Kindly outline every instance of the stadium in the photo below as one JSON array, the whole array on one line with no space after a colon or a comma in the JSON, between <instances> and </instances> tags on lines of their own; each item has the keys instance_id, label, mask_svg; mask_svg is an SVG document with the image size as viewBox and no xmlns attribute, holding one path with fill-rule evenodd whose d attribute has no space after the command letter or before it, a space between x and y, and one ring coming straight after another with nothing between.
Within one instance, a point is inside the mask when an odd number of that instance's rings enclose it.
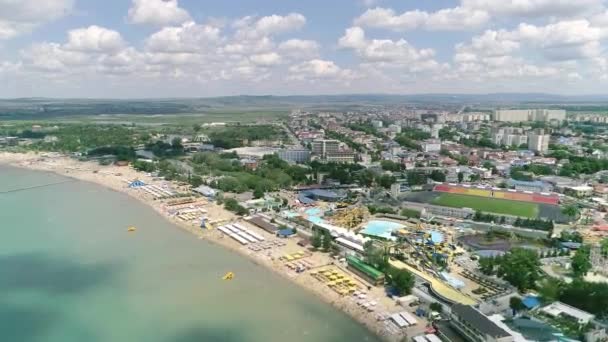
<instances>
[{"instance_id":1,"label":"stadium","mask_svg":"<svg viewBox=\"0 0 608 342\"><path fill-rule=\"evenodd\" d=\"M505 189L485 187L465 185L447 184L441 184L435 186L433 191L438 192L448 193L472 196L485 197L505 200L526 202L542 204L559 205L559 196L547 193L536 193L525 191L520 191L509 189Z\"/></svg>"}]
</instances>

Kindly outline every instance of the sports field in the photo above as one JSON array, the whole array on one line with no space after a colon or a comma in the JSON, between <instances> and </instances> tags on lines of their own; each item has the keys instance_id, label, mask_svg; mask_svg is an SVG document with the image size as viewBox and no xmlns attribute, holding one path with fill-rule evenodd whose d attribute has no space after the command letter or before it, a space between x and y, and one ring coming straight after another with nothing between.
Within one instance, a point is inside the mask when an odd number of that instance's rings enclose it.
<instances>
[{"instance_id":1,"label":"sports field","mask_svg":"<svg viewBox=\"0 0 608 342\"><path fill-rule=\"evenodd\" d=\"M472 209L484 212L509 215L531 218L537 218L539 211L539 205L535 203L514 201L490 198L448 193L441 193L439 196L432 200L432 204L450 207L461 208L472 208Z\"/></svg>"}]
</instances>

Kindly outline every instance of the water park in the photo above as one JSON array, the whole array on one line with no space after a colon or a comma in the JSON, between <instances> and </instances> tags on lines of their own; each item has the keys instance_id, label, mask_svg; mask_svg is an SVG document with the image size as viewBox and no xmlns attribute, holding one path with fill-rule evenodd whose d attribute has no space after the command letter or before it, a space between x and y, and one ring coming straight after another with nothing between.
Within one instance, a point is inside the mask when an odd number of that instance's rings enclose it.
<instances>
[{"instance_id":1,"label":"water park","mask_svg":"<svg viewBox=\"0 0 608 342\"><path fill-rule=\"evenodd\" d=\"M463 270L454 261L456 257L467 252L458 246L454 229L419 220L415 223L405 218L371 215L359 207L337 208L336 204L318 203L318 205L289 210L281 213L282 217L311 229L328 231L336 243L346 250L346 264L348 269L367 283L374 286L384 284L384 274L364 262L368 243L385 252L390 258L391 267L408 270L415 275L420 285L433 295L436 299L446 303L458 303L471 305L481 301L481 297L473 292L481 286L468 274L463 274ZM348 223L357 222L353 226L339 223Z\"/></svg>"}]
</instances>

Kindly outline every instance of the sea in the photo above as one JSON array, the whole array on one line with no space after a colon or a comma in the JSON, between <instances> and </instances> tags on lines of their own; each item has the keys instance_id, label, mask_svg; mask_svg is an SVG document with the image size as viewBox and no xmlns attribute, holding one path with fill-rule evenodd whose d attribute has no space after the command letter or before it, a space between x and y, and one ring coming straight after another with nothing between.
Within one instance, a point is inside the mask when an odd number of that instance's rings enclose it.
<instances>
[{"instance_id":1,"label":"sea","mask_svg":"<svg viewBox=\"0 0 608 342\"><path fill-rule=\"evenodd\" d=\"M0 341L11 342L129 341L226 342L248 341L257 342L288 341L293 342L320 341L380 341L375 336L348 316L295 285L248 259L221 247L199 239L168 222L152 209L124 194L96 185L49 173L0 166ZM224 281L221 276L232 271L236 277L231 281ZM128 226L138 227L135 233L127 233Z\"/></svg>"}]
</instances>

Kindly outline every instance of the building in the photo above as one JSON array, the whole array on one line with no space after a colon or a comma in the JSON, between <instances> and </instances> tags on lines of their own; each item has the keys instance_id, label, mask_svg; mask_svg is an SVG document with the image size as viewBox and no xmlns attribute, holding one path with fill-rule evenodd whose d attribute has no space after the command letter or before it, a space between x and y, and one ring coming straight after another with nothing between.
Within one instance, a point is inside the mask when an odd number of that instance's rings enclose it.
<instances>
[{"instance_id":1,"label":"building","mask_svg":"<svg viewBox=\"0 0 608 342\"><path fill-rule=\"evenodd\" d=\"M324 160L328 162L345 163L354 163L355 159L355 154L352 152L346 151L342 151L340 152L330 153L326 154Z\"/></svg>"},{"instance_id":2,"label":"building","mask_svg":"<svg viewBox=\"0 0 608 342\"><path fill-rule=\"evenodd\" d=\"M532 151L542 153L547 153L549 145L550 135L544 134L545 133L543 129L539 129L529 134L528 139L528 149Z\"/></svg>"},{"instance_id":3,"label":"building","mask_svg":"<svg viewBox=\"0 0 608 342\"><path fill-rule=\"evenodd\" d=\"M297 163L305 163L309 161L311 152L306 149L282 149L277 152L279 158L288 162Z\"/></svg>"},{"instance_id":4,"label":"building","mask_svg":"<svg viewBox=\"0 0 608 342\"><path fill-rule=\"evenodd\" d=\"M379 120L372 120L371 123L375 128L382 128L383 126L383 121Z\"/></svg>"},{"instance_id":5,"label":"building","mask_svg":"<svg viewBox=\"0 0 608 342\"><path fill-rule=\"evenodd\" d=\"M353 256L346 256L347 261L348 265L348 269L352 271L356 274L370 283L376 286L384 284L385 275L381 272L373 267L365 263L359 259Z\"/></svg>"},{"instance_id":6,"label":"building","mask_svg":"<svg viewBox=\"0 0 608 342\"><path fill-rule=\"evenodd\" d=\"M340 141L336 140L319 139L321 140L316 140L311 143L312 149L312 153L324 157L328 154L331 154L339 152Z\"/></svg>"},{"instance_id":7,"label":"building","mask_svg":"<svg viewBox=\"0 0 608 342\"><path fill-rule=\"evenodd\" d=\"M575 197L580 198L588 197L592 196L594 192L594 188L590 186L586 185L582 185L578 186L569 186L564 188L564 194Z\"/></svg>"},{"instance_id":8,"label":"building","mask_svg":"<svg viewBox=\"0 0 608 342\"><path fill-rule=\"evenodd\" d=\"M461 334L469 341L478 342L514 342L514 337L495 323L482 313L471 306L468 306L460 304L455 304L451 307L450 320L451 326Z\"/></svg>"},{"instance_id":9,"label":"building","mask_svg":"<svg viewBox=\"0 0 608 342\"><path fill-rule=\"evenodd\" d=\"M421 144L422 150L424 152L437 152L441 151L441 140L430 139L425 141Z\"/></svg>"},{"instance_id":10,"label":"building","mask_svg":"<svg viewBox=\"0 0 608 342\"><path fill-rule=\"evenodd\" d=\"M553 186L547 182L539 181L522 181L511 179L507 180L507 185L514 188L516 190L520 191L543 192L550 192L553 190Z\"/></svg>"},{"instance_id":11,"label":"building","mask_svg":"<svg viewBox=\"0 0 608 342\"><path fill-rule=\"evenodd\" d=\"M561 302L555 302L540 309L542 312L552 317L556 318L560 317L564 317L575 320L579 325L585 325L592 321L595 317L594 315L579 309L573 307L568 305Z\"/></svg>"},{"instance_id":12,"label":"building","mask_svg":"<svg viewBox=\"0 0 608 342\"><path fill-rule=\"evenodd\" d=\"M555 120L560 122L565 121L566 117L566 110L534 109L520 109L516 110L495 110L493 119L496 121L507 122L518 122L537 121L541 121L546 122Z\"/></svg>"}]
</instances>

